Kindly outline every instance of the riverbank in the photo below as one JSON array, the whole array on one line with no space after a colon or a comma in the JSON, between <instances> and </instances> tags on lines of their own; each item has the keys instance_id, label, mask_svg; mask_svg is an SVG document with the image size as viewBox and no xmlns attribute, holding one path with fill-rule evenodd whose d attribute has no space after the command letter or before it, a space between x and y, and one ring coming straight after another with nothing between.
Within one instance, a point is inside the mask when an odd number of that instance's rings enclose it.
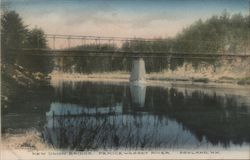
<instances>
[{"instance_id":1,"label":"riverbank","mask_svg":"<svg viewBox=\"0 0 250 160\"><path fill-rule=\"evenodd\" d=\"M44 141L42 138L41 133L34 129L30 129L32 130L25 131L18 133L7 133L3 134L2 139L2 149L6 150L13 149L11 150L15 149L34 150L42 150L53 149L53 147L48 145L49 144L44 143Z\"/></svg>"},{"instance_id":2,"label":"riverbank","mask_svg":"<svg viewBox=\"0 0 250 160\"><path fill-rule=\"evenodd\" d=\"M12 99L15 99L21 95L23 96L27 94L28 93L30 88L35 88L39 86L48 86L50 78L50 77L44 74L40 73L33 73L24 68L23 67L16 64L13 65L9 64L1 64L1 105L3 108L7 108L12 101Z\"/></svg>"},{"instance_id":3,"label":"riverbank","mask_svg":"<svg viewBox=\"0 0 250 160\"><path fill-rule=\"evenodd\" d=\"M49 84L50 77L44 74L40 73L33 73L22 67L16 64L1 64L1 115L2 117L6 116L9 112L13 112L13 110L19 110L18 112L23 113L31 111L32 113L41 112L45 110L50 97L52 97L52 89ZM1 119L3 123L1 127L1 145L2 149L12 150L15 149L44 149L49 147L43 141L40 133L34 128L28 130L23 130L17 131L11 128L6 128L5 125L11 122L6 123L4 119ZM20 117L19 121L12 119L11 123L15 125L21 125L17 123L19 122L27 123L26 118L32 116L31 114ZM42 101L34 106L33 100L38 97ZM41 121L40 116L38 120L34 121L35 126L39 126L39 121ZM16 114L12 116L17 117ZM43 88L43 90L40 89Z\"/></svg>"},{"instance_id":4,"label":"riverbank","mask_svg":"<svg viewBox=\"0 0 250 160\"><path fill-rule=\"evenodd\" d=\"M146 64L146 70L147 72L145 77L147 81L175 82L187 82L210 83L227 84L246 85L250 85L250 59L242 59L238 59L230 60L219 60L215 62L211 63L200 61L198 64L190 62L185 62L181 65L174 69L170 67L163 67L163 69L157 70L152 70L150 64ZM128 81L130 76L130 71L112 71L102 72L104 71L97 72L93 72L89 74L85 73L81 73L73 72L75 73L69 72L64 73L56 72L52 72L50 75L52 79L61 79L77 81ZM91 71L91 68L88 70Z\"/></svg>"},{"instance_id":5,"label":"riverbank","mask_svg":"<svg viewBox=\"0 0 250 160\"><path fill-rule=\"evenodd\" d=\"M189 73L185 74L183 73L181 74L177 72L159 72L157 73L152 73L146 74L146 81L149 82L158 82L156 83L165 82L172 82L179 83L183 82L188 83L202 83L209 84L207 83L220 84L225 84L242 85L247 86L245 85L250 85L250 77L242 75L243 76L237 78L233 78L231 73L230 76L225 76L225 74L219 75L215 75L200 73ZM120 71L116 71L118 72L114 72L94 73L90 74L66 73L54 72L49 75L51 78L51 83L53 83L59 80L74 81L83 81L104 82L129 82L129 78L130 76L128 72Z\"/></svg>"}]
</instances>

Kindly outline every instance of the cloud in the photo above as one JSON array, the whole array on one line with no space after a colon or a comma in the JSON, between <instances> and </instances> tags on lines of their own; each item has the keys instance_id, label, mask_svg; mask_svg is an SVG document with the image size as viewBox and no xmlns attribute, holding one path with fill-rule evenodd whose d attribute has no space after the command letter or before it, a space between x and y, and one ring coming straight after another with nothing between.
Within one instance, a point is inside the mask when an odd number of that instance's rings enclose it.
<instances>
[{"instance_id":1,"label":"cloud","mask_svg":"<svg viewBox=\"0 0 250 160\"><path fill-rule=\"evenodd\" d=\"M159 17L155 15L147 16L144 19L142 15L139 17L131 17L127 15L122 15L116 12L108 13L99 12L94 14L84 14L80 16L67 14L50 13L40 16L39 19L31 16L25 18L25 23L30 25L30 29L31 28L38 26L45 30L46 33L63 34L88 35L103 36L107 36L138 37L143 37L147 38L160 37L174 36L177 32L181 31L183 26L190 25L191 21L187 19L177 19L169 17Z\"/></svg>"},{"instance_id":2,"label":"cloud","mask_svg":"<svg viewBox=\"0 0 250 160\"><path fill-rule=\"evenodd\" d=\"M132 26L136 28L142 28L147 26L157 21L167 21L171 22L180 20L184 17L182 17L179 15L174 15L170 13L164 12L154 12L152 13L148 13L140 15L134 18L131 22Z\"/></svg>"},{"instance_id":3,"label":"cloud","mask_svg":"<svg viewBox=\"0 0 250 160\"><path fill-rule=\"evenodd\" d=\"M116 10L104 11L100 11L102 10L95 11L93 9L89 10L84 10L80 11L70 12L68 10L59 14L62 18L64 22L64 25L76 25L86 23L93 23L93 25L98 25L96 26L111 24L118 26L129 25L133 28L144 28L153 23L156 21L161 21L159 20L166 21L164 20L171 21L177 21L182 19L183 18L179 15L175 15L164 12L156 13L158 12L152 13L144 13L136 15L132 14L128 14L117 12Z\"/></svg>"},{"instance_id":4,"label":"cloud","mask_svg":"<svg viewBox=\"0 0 250 160\"><path fill-rule=\"evenodd\" d=\"M185 5L181 5L184 1L160 1L156 2L148 1L142 1L146 3L139 1L131 1L85 0L86 1L75 0L11 0L13 8L17 10L23 18L25 23L31 28L36 26L44 29L46 33L65 34L93 35L102 36L147 37L145 38L174 36L184 28L189 25L194 21L200 18L204 19L215 13L213 8L208 9L203 5L195 0L197 10L194 10L194 6L188 3ZM199 10L200 6L204 7ZM211 2L206 6L209 6ZM221 11L217 8L220 13Z\"/></svg>"}]
</instances>

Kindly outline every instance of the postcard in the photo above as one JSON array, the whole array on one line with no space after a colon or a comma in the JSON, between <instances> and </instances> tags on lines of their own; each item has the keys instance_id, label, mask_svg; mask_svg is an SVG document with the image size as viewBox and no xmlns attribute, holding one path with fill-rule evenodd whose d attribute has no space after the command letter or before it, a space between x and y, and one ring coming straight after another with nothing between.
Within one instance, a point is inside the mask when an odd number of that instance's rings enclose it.
<instances>
[{"instance_id":1,"label":"postcard","mask_svg":"<svg viewBox=\"0 0 250 160\"><path fill-rule=\"evenodd\" d=\"M250 0L245 0L58 0L1 0L1 160L38 160L123 159L250 159L250 21Z\"/></svg>"}]
</instances>

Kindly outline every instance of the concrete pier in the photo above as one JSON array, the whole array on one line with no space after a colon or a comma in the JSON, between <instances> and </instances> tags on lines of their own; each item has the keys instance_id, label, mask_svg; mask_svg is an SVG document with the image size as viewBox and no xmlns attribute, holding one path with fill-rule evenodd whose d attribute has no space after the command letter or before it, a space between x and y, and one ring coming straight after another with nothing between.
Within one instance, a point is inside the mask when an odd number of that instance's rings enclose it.
<instances>
[{"instance_id":1,"label":"concrete pier","mask_svg":"<svg viewBox=\"0 0 250 160\"><path fill-rule=\"evenodd\" d=\"M132 70L130 76L130 82L135 83L142 83L146 81L146 77L145 64L144 60L141 58L137 58L133 60L132 65Z\"/></svg>"}]
</instances>

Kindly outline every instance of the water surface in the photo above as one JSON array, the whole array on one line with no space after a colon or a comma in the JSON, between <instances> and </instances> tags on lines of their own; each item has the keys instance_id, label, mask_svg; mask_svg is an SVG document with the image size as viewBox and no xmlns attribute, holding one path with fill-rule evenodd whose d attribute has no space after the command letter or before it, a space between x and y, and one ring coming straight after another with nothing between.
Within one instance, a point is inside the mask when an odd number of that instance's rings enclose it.
<instances>
[{"instance_id":1,"label":"water surface","mask_svg":"<svg viewBox=\"0 0 250 160\"><path fill-rule=\"evenodd\" d=\"M207 148L234 149L249 148L250 144L250 91L242 89L229 89L225 88L221 89L190 86L183 86L181 87L168 85L159 87L155 86L120 84L110 84L83 82L60 81L52 86L53 90L49 90L41 88L34 90L33 97L22 101L19 99L9 108L4 110L3 117L3 132L11 132L16 133L34 128L39 131L44 142L58 149L80 150L107 149L194 149Z\"/></svg>"}]
</instances>

